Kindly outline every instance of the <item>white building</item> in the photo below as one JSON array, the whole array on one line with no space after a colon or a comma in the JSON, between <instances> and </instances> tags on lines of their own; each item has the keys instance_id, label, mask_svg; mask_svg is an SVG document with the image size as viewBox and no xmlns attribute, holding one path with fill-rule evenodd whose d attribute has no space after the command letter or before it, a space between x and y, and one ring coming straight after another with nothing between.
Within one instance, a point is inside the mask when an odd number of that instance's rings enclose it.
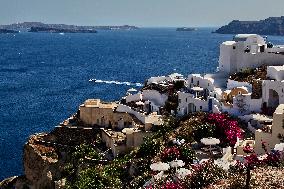
<instances>
[{"instance_id":1,"label":"white building","mask_svg":"<svg viewBox=\"0 0 284 189\"><path fill-rule=\"evenodd\" d=\"M176 73L172 73L174 74L171 74L167 76L162 76L152 77L147 80L147 85L154 84L165 84L171 82L181 81L185 81L185 79L184 79L182 74Z\"/></svg>"},{"instance_id":2,"label":"white building","mask_svg":"<svg viewBox=\"0 0 284 189\"><path fill-rule=\"evenodd\" d=\"M284 49L282 46L278 46L272 47L271 45L267 45L266 40L262 37L258 35L254 34L240 34L235 36L233 41L227 41L221 44L220 48L219 67L219 71L223 72L227 74L238 72L247 68L254 68L258 67L262 65L283 65L284 59L284 54L283 56Z\"/></svg>"},{"instance_id":3,"label":"white building","mask_svg":"<svg viewBox=\"0 0 284 189\"><path fill-rule=\"evenodd\" d=\"M219 113L220 105L219 101L216 99L212 97L204 98L200 93L202 88L198 88L200 89L199 93L198 90L195 90L196 94L193 94L189 92L178 92L178 102L179 100L178 106L178 110L177 108L178 115L186 115L190 113L199 112L197 111L210 112ZM195 87L192 89L196 89L199 87Z\"/></svg>"}]
</instances>

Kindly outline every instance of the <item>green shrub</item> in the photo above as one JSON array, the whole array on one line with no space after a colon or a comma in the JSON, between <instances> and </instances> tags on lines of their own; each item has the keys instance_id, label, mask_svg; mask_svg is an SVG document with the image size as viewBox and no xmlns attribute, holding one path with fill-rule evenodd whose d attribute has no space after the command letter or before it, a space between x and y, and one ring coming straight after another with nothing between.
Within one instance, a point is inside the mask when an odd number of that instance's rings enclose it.
<instances>
[{"instance_id":1,"label":"green shrub","mask_svg":"<svg viewBox=\"0 0 284 189\"><path fill-rule=\"evenodd\" d=\"M215 125L207 123L199 125L196 125L194 128L193 135L194 133L194 140L200 142L201 139L203 138L214 137L214 135L216 127Z\"/></svg>"},{"instance_id":2,"label":"green shrub","mask_svg":"<svg viewBox=\"0 0 284 189\"><path fill-rule=\"evenodd\" d=\"M97 189L114 188L118 188L116 189L122 188L122 184L120 180L117 178L104 175L95 168L89 168L85 170L84 170L79 173L77 181L75 183L72 188L81 189Z\"/></svg>"},{"instance_id":3,"label":"green shrub","mask_svg":"<svg viewBox=\"0 0 284 189\"><path fill-rule=\"evenodd\" d=\"M144 143L139 147L138 152L138 156L141 157L152 157L158 153L159 151L160 153L161 147L161 141L158 139L154 139L150 137L146 137L144 140Z\"/></svg>"},{"instance_id":4,"label":"green shrub","mask_svg":"<svg viewBox=\"0 0 284 189\"><path fill-rule=\"evenodd\" d=\"M186 164L190 164L194 162L192 161L196 159L195 153L191 148L190 146L186 145L182 145L180 148L181 156L180 154L180 159L184 161Z\"/></svg>"},{"instance_id":5,"label":"green shrub","mask_svg":"<svg viewBox=\"0 0 284 189\"><path fill-rule=\"evenodd\" d=\"M72 155L72 158L75 160L83 161L85 157L92 158L90 159L100 160L101 158L100 154L90 145L86 144L82 144L80 145L75 147L75 150Z\"/></svg>"}]
</instances>

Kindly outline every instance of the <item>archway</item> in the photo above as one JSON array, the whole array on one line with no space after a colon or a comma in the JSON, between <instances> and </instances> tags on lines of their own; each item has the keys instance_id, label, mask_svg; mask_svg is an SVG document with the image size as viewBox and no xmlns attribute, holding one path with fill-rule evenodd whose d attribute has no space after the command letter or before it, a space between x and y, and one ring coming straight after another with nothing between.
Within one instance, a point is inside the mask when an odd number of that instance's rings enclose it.
<instances>
[{"instance_id":1,"label":"archway","mask_svg":"<svg viewBox=\"0 0 284 189\"><path fill-rule=\"evenodd\" d=\"M269 89L269 93L268 106L269 107L274 109L278 107L279 103L279 97L278 93L274 90L273 89Z\"/></svg>"},{"instance_id":2,"label":"archway","mask_svg":"<svg viewBox=\"0 0 284 189\"><path fill-rule=\"evenodd\" d=\"M191 113L195 112L196 111L196 107L193 103L189 103L188 106L188 114Z\"/></svg>"}]
</instances>

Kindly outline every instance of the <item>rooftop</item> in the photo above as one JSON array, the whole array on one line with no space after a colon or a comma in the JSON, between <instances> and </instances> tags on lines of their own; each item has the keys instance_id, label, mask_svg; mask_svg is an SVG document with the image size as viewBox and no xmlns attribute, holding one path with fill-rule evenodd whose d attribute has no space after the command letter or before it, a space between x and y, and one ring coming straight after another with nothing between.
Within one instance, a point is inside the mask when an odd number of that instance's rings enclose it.
<instances>
[{"instance_id":1,"label":"rooftop","mask_svg":"<svg viewBox=\"0 0 284 189\"><path fill-rule=\"evenodd\" d=\"M269 66L269 68L273 68L277 71L284 71L284 65L282 66Z\"/></svg>"},{"instance_id":2,"label":"rooftop","mask_svg":"<svg viewBox=\"0 0 284 189\"><path fill-rule=\"evenodd\" d=\"M234 37L234 41L238 42L239 41L246 41L247 39L248 38L254 36L259 36L256 34L239 34Z\"/></svg>"},{"instance_id":3,"label":"rooftop","mask_svg":"<svg viewBox=\"0 0 284 189\"><path fill-rule=\"evenodd\" d=\"M222 44L230 46L231 45L237 44L236 43L236 41L226 41L222 43Z\"/></svg>"},{"instance_id":4,"label":"rooftop","mask_svg":"<svg viewBox=\"0 0 284 189\"><path fill-rule=\"evenodd\" d=\"M113 109L118 106L116 103L109 103L103 102L99 99L89 99L87 100L86 100L82 106L88 107L101 108Z\"/></svg>"}]
</instances>

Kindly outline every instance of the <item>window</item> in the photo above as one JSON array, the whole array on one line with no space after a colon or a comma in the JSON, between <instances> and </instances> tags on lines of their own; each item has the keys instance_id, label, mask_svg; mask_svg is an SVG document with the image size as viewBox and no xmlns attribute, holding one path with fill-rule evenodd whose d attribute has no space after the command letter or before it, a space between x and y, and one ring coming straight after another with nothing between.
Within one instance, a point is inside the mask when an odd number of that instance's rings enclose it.
<instances>
[{"instance_id":1,"label":"window","mask_svg":"<svg viewBox=\"0 0 284 189\"><path fill-rule=\"evenodd\" d=\"M187 99L186 97L186 101L187 103Z\"/></svg>"},{"instance_id":2,"label":"window","mask_svg":"<svg viewBox=\"0 0 284 189\"><path fill-rule=\"evenodd\" d=\"M238 91L238 94L241 95L242 94L241 91Z\"/></svg>"},{"instance_id":3,"label":"window","mask_svg":"<svg viewBox=\"0 0 284 189\"><path fill-rule=\"evenodd\" d=\"M197 86L199 86L199 81L197 81Z\"/></svg>"},{"instance_id":4,"label":"window","mask_svg":"<svg viewBox=\"0 0 284 189\"><path fill-rule=\"evenodd\" d=\"M233 49L236 49L236 46L233 46Z\"/></svg>"},{"instance_id":5,"label":"window","mask_svg":"<svg viewBox=\"0 0 284 189\"><path fill-rule=\"evenodd\" d=\"M181 99L179 99L179 103L181 103Z\"/></svg>"},{"instance_id":6,"label":"window","mask_svg":"<svg viewBox=\"0 0 284 189\"><path fill-rule=\"evenodd\" d=\"M97 119L97 123L99 126L99 119Z\"/></svg>"},{"instance_id":7,"label":"window","mask_svg":"<svg viewBox=\"0 0 284 189\"><path fill-rule=\"evenodd\" d=\"M244 51L245 53L249 53L250 51L251 50L247 47Z\"/></svg>"},{"instance_id":8,"label":"window","mask_svg":"<svg viewBox=\"0 0 284 189\"><path fill-rule=\"evenodd\" d=\"M193 83L193 78L191 78L191 83Z\"/></svg>"},{"instance_id":9,"label":"window","mask_svg":"<svg viewBox=\"0 0 284 189\"><path fill-rule=\"evenodd\" d=\"M200 110L202 110L202 106L200 106Z\"/></svg>"},{"instance_id":10,"label":"window","mask_svg":"<svg viewBox=\"0 0 284 189\"><path fill-rule=\"evenodd\" d=\"M208 85L209 87L209 82Z\"/></svg>"}]
</instances>

